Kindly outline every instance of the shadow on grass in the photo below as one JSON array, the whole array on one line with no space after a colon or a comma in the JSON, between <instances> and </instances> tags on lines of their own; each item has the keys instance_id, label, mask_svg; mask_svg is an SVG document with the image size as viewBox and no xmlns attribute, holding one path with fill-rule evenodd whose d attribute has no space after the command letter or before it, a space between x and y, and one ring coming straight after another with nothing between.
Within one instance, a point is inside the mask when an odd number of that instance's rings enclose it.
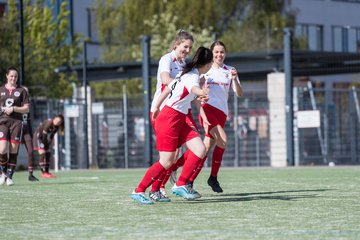
<instances>
[{"instance_id":1,"label":"shadow on grass","mask_svg":"<svg viewBox=\"0 0 360 240\"><path fill-rule=\"evenodd\" d=\"M199 199L195 201L186 201L185 203L193 204L198 203L205 203L226 202L238 202L245 201L268 200L274 200L291 201L295 201L299 199L313 198L320 197L316 194L303 194L305 193L322 192L331 190L335 189L313 189L311 190L292 190L284 191L262 192L247 193L231 194L225 194L213 195ZM284 195L284 193L304 193L302 194L294 194ZM258 196L252 196L256 194ZM280 194L282 195L275 195Z\"/></svg>"},{"instance_id":2,"label":"shadow on grass","mask_svg":"<svg viewBox=\"0 0 360 240\"><path fill-rule=\"evenodd\" d=\"M336 190L334 189L329 189L325 188L327 189L313 189L295 190L288 190L280 191L262 192L242 193L236 193L222 194L212 195L215 196L226 197L241 196L258 195L278 194L285 193L299 193L316 192L322 192L332 190Z\"/></svg>"}]
</instances>

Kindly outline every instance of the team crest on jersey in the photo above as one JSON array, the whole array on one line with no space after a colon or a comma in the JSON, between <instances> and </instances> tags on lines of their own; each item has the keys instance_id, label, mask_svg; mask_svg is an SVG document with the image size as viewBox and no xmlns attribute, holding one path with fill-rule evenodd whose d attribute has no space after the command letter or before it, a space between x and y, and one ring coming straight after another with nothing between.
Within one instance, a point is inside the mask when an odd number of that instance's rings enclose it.
<instances>
[{"instance_id":1,"label":"team crest on jersey","mask_svg":"<svg viewBox=\"0 0 360 240\"><path fill-rule=\"evenodd\" d=\"M23 121L26 122L28 119L28 114L23 114L22 117L23 117Z\"/></svg>"},{"instance_id":2,"label":"team crest on jersey","mask_svg":"<svg viewBox=\"0 0 360 240\"><path fill-rule=\"evenodd\" d=\"M4 133L2 132L0 132L0 138L3 138L4 137Z\"/></svg>"},{"instance_id":3,"label":"team crest on jersey","mask_svg":"<svg viewBox=\"0 0 360 240\"><path fill-rule=\"evenodd\" d=\"M5 105L6 107L10 107L13 106L14 102L14 99L10 98L8 98L7 100L6 98Z\"/></svg>"},{"instance_id":4,"label":"team crest on jersey","mask_svg":"<svg viewBox=\"0 0 360 240\"><path fill-rule=\"evenodd\" d=\"M21 96L20 95L20 93L21 92L18 91L14 92L14 96L17 97Z\"/></svg>"}]
</instances>

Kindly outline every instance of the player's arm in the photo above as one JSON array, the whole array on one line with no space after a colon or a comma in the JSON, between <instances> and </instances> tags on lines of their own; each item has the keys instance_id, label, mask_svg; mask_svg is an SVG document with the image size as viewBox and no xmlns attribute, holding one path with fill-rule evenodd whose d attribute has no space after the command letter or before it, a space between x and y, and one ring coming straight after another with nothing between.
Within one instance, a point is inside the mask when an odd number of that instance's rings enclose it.
<instances>
[{"instance_id":1,"label":"player's arm","mask_svg":"<svg viewBox=\"0 0 360 240\"><path fill-rule=\"evenodd\" d=\"M39 132L39 138L41 139L42 143L46 144L50 141L48 141L48 136L49 130L52 124L52 120L48 120L44 125L42 131Z\"/></svg>"},{"instance_id":2,"label":"player's arm","mask_svg":"<svg viewBox=\"0 0 360 240\"><path fill-rule=\"evenodd\" d=\"M195 99L194 101L193 99L193 102L195 105L202 118L203 122L205 125L206 127L206 125L209 126L211 125L207 118L207 117L204 111L200 100L199 99Z\"/></svg>"},{"instance_id":3,"label":"player's arm","mask_svg":"<svg viewBox=\"0 0 360 240\"><path fill-rule=\"evenodd\" d=\"M54 129L50 134L50 141L51 143L55 135L58 131L58 129L60 128L56 127Z\"/></svg>"},{"instance_id":4,"label":"player's arm","mask_svg":"<svg viewBox=\"0 0 360 240\"><path fill-rule=\"evenodd\" d=\"M236 95L239 97L242 97L244 92L243 93L243 89L242 86L238 77L237 70L234 68L232 68L231 71L232 78L235 88Z\"/></svg>"},{"instance_id":5,"label":"player's arm","mask_svg":"<svg viewBox=\"0 0 360 240\"><path fill-rule=\"evenodd\" d=\"M20 107L16 106L13 106L13 112L21 113L24 114L29 112L29 105L31 104L24 104L24 105Z\"/></svg>"},{"instance_id":6,"label":"player's arm","mask_svg":"<svg viewBox=\"0 0 360 240\"><path fill-rule=\"evenodd\" d=\"M169 95L170 91L169 87L167 85L163 90L158 99L156 103L152 109L151 108L152 115L152 119L155 120L160 111L160 107L161 105L167 97Z\"/></svg>"},{"instance_id":7,"label":"player's arm","mask_svg":"<svg viewBox=\"0 0 360 240\"><path fill-rule=\"evenodd\" d=\"M24 105L20 107L21 106L12 106L3 108L3 112L4 112L8 115L10 115L15 112L20 113L28 113L29 111L29 104L24 104Z\"/></svg>"},{"instance_id":8,"label":"player's arm","mask_svg":"<svg viewBox=\"0 0 360 240\"><path fill-rule=\"evenodd\" d=\"M173 77L172 79L169 72L161 72L160 75L161 80L164 85L168 86L170 83L171 82L173 81Z\"/></svg>"},{"instance_id":9,"label":"player's arm","mask_svg":"<svg viewBox=\"0 0 360 240\"><path fill-rule=\"evenodd\" d=\"M198 86L194 85L191 89L192 92L197 96L201 98L208 99L209 88L208 90L208 88L204 88L202 89Z\"/></svg>"}]
</instances>

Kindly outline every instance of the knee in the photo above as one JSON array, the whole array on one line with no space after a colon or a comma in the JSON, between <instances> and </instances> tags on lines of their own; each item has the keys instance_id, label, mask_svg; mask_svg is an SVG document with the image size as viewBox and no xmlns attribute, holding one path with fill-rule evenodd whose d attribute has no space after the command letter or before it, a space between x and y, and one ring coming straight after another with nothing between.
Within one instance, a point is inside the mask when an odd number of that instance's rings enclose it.
<instances>
[{"instance_id":1,"label":"knee","mask_svg":"<svg viewBox=\"0 0 360 240\"><path fill-rule=\"evenodd\" d=\"M207 150L206 146L204 145L200 146L195 150L197 151L193 153L200 158L204 158L206 156Z\"/></svg>"},{"instance_id":2,"label":"knee","mask_svg":"<svg viewBox=\"0 0 360 240\"><path fill-rule=\"evenodd\" d=\"M173 162L171 160L167 159L168 160L160 159L159 161L162 166L167 170L173 165Z\"/></svg>"},{"instance_id":3,"label":"knee","mask_svg":"<svg viewBox=\"0 0 360 240\"><path fill-rule=\"evenodd\" d=\"M8 158L7 154L4 154L0 153L0 165L6 164L8 162Z\"/></svg>"},{"instance_id":4,"label":"knee","mask_svg":"<svg viewBox=\"0 0 360 240\"><path fill-rule=\"evenodd\" d=\"M227 137L225 137L217 139L216 144L218 147L223 148L225 149L227 145Z\"/></svg>"}]
</instances>

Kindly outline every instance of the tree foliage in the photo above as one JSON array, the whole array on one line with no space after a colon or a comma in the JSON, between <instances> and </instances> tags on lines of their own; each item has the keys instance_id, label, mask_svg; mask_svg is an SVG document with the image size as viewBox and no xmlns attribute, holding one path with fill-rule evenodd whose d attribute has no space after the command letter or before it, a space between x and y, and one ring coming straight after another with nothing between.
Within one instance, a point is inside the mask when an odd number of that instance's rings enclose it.
<instances>
[{"instance_id":1,"label":"tree foliage","mask_svg":"<svg viewBox=\"0 0 360 240\"><path fill-rule=\"evenodd\" d=\"M37 1L25 0L23 13L24 23L24 45L25 57L24 61L25 69L24 84L29 88L31 96L43 96L53 98L59 98L71 96L72 91L71 82L72 77L57 74L53 71L56 67L74 64L76 58L80 51L79 40L79 36L75 36L71 41L69 34L69 12L66 0L62 2L58 13L54 18L54 4L47 6L44 1ZM19 13L16 4L16 0L8 0L9 11L0 20L0 26L2 35L0 44L2 50L0 54L1 62L6 62L1 67L1 76L5 76L5 68L11 65L20 66L18 41L19 37L18 20Z\"/></svg>"},{"instance_id":2,"label":"tree foliage","mask_svg":"<svg viewBox=\"0 0 360 240\"><path fill-rule=\"evenodd\" d=\"M295 12L287 8L287 0L168 0L97 0L95 7L100 40L104 47L103 62L112 62L141 60L141 50L140 39L142 35L151 35L151 55L153 59L158 59L169 50L176 32L181 28L191 32L195 39L194 49L201 45L209 47L215 36L226 44L228 52L257 51L281 49L283 40L283 28L295 26ZM132 84L138 88L140 81L127 85L132 90Z\"/></svg>"}]
</instances>

